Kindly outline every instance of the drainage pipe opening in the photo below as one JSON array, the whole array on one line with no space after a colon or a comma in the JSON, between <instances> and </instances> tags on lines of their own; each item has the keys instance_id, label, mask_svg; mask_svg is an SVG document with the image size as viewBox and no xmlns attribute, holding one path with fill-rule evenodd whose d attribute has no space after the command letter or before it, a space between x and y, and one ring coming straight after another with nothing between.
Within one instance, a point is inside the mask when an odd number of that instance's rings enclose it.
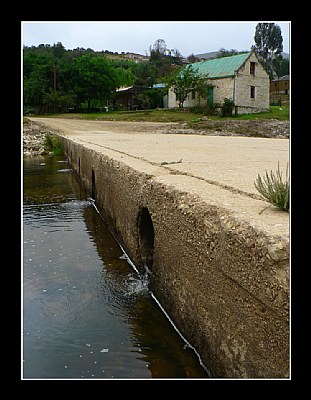
<instances>
[{"instance_id":1,"label":"drainage pipe opening","mask_svg":"<svg viewBox=\"0 0 311 400\"><path fill-rule=\"evenodd\" d=\"M92 199L96 200L96 189L95 176L95 172L92 168L91 184L91 195Z\"/></svg>"},{"instance_id":2,"label":"drainage pipe opening","mask_svg":"<svg viewBox=\"0 0 311 400\"><path fill-rule=\"evenodd\" d=\"M152 220L151 216L147 207L142 207L139 213L138 218L138 225L139 243L139 247L142 265L147 266L149 270L152 270L154 249L154 229Z\"/></svg>"}]
</instances>

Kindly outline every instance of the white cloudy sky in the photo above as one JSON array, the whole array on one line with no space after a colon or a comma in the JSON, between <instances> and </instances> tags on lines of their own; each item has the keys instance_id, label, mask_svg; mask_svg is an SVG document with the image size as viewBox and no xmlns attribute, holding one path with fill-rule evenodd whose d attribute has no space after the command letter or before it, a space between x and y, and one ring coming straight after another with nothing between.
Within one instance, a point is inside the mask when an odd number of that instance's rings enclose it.
<instances>
[{"instance_id":1,"label":"white cloudy sky","mask_svg":"<svg viewBox=\"0 0 311 400\"><path fill-rule=\"evenodd\" d=\"M43 44L51 44L61 42L66 49L73 49L79 47L90 48L96 51L107 50L119 52L134 52L142 54L149 54L149 48L158 39L163 39L169 49L178 49L185 58L192 53L196 54L219 50L220 48L242 50L249 50L254 43L254 36L257 23L266 21L234 21L230 22L210 21L199 21L192 22L166 21L100 21L96 22L50 21L22 21L22 45L29 46ZM281 29L283 40L283 52L290 53L290 21L267 21L278 24Z\"/></svg>"}]
</instances>

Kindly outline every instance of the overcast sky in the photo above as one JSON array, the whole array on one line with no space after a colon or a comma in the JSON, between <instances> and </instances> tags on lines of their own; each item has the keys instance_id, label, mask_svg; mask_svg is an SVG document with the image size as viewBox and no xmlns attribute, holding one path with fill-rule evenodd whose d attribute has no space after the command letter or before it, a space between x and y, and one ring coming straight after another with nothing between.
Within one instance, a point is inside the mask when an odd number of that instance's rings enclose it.
<instances>
[{"instance_id":1,"label":"overcast sky","mask_svg":"<svg viewBox=\"0 0 311 400\"><path fill-rule=\"evenodd\" d=\"M130 21L122 21L76 22L70 21L66 22L36 21L22 21L22 44L26 46L37 46L41 44L51 44L61 42L67 50L79 47L90 48L96 51L108 50L115 52L133 52L145 55L149 53L149 49L157 39L164 39L168 49L178 49L184 58L191 54L198 54L213 51L217 51L221 48L241 50L249 50L254 43L255 28L258 22L273 22L280 26L283 39L283 52L290 53L290 21L285 21L225 22L207 21L183 22L174 21L170 22L162 21L158 22Z\"/></svg>"}]
</instances>

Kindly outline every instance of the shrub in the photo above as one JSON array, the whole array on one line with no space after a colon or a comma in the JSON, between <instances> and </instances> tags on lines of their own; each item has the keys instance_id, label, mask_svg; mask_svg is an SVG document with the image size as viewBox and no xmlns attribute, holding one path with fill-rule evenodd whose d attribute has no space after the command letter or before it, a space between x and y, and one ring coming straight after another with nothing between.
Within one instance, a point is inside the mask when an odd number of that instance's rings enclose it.
<instances>
[{"instance_id":1,"label":"shrub","mask_svg":"<svg viewBox=\"0 0 311 400\"><path fill-rule=\"evenodd\" d=\"M212 104L212 106L207 103L202 105L200 104L194 105L196 106L190 107L188 108L190 112L202 114L206 116L213 115L215 114L215 108Z\"/></svg>"},{"instance_id":2,"label":"shrub","mask_svg":"<svg viewBox=\"0 0 311 400\"><path fill-rule=\"evenodd\" d=\"M60 155L64 154L64 150L63 147L61 140L56 136L51 134L47 134L45 138L44 145L45 149L49 151L53 152L54 155Z\"/></svg>"},{"instance_id":3,"label":"shrub","mask_svg":"<svg viewBox=\"0 0 311 400\"><path fill-rule=\"evenodd\" d=\"M233 112L234 104L233 100L225 98L223 103L221 107L221 115L222 117L226 117L230 116L231 117Z\"/></svg>"},{"instance_id":4,"label":"shrub","mask_svg":"<svg viewBox=\"0 0 311 400\"><path fill-rule=\"evenodd\" d=\"M282 181L282 174L279 167L279 161L278 164L278 168L276 172L270 171L270 176L267 172L263 178L258 174L257 178L254 184L256 188L262 196L264 198L269 202L277 207L282 210L289 211L289 198L290 186L288 174L288 163L287 165L285 182Z\"/></svg>"}]
</instances>

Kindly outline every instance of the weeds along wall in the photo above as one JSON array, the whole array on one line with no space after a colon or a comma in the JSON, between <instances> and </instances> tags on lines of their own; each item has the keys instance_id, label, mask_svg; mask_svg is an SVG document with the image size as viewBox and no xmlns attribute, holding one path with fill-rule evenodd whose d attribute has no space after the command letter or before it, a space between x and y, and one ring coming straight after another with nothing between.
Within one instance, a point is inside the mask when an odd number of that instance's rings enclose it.
<instances>
[{"instance_id":1,"label":"weeds along wall","mask_svg":"<svg viewBox=\"0 0 311 400\"><path fill-rule=\"evenodd\" d=\"M289 319L288 288L284 279L279 275L288 263L287 249L284 256L275 258L270 256L271 241L265 234L234 219L226 209L210 204L184 191L175 184L169 185L147 167L137 170L122 161L122 155L110 154L107 149L104 154L64 138L65 151L73 168L81 180L82 184L96 201L97 207L108 223L138 269L143 273L145 263L151 272L150 279L150 288L180 331L199 353L204 364L210 370L212 377L227 378L285 378L289 376ZM191 177L178 176L178 181L189 186ZM177 181L172 174L172 182Z\"/></svg>"}]
</instances>

